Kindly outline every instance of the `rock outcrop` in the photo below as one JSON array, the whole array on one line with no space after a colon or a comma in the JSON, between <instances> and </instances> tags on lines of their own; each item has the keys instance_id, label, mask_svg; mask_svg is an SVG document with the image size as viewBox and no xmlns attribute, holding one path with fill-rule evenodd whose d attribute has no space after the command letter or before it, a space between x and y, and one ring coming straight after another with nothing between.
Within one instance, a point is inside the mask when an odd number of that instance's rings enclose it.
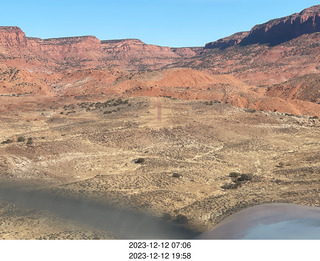
<instances>
[{"instance_id":1,"label":"rock outcrop","mask_svg":"<svg viewBox=\"0 0 320 261\"><path fill-rule=\"evenodd\" d=\"M185 56L190 57L196 53L191 50L185 49L177 53L171 48L147 44L137 39L131 39L109 40L101 41L93 36L67 37L61 38L43 39L31 37L26 37L23 31L18 27L0 27L0 65L5 66L16 67L22 69L27 69L33 71L55 71L79 69L92 68L115 68L134 70L157 69L175 62Z\"/></svg>"},{"instance_id":2,"label":"rock outcrop","mask_svg":"<svg viewBox=\"0 0 320 261\"><path fill-rule=\"evenodd\" d=\"M245 45L258 43L263 44L276 45L281 43L295 38L300 36L304 34L309 34L317 32L320 32L320 5L317 5L306 9L299 13L294 14L283 18L275 19L261 25L257 25L251 29L249 35L242 40L240 44Z\"/></svg>"},{"instance_id":3,"label":"rock outcrop","mask_svg":"<svg viewBox=\"0 0 320 261\"><path fill-rule=\"evenodd\" d=\"M320 5L316 5L306 9L299 13L292 14L292 15L281 18L271 20L263 24L257 25L252 28L249 32L244 32L236 33L232 35L218 40L213 42L207 43L205 46L206 49L212 49L216 48L223 49L233 46L238 45L244 46L254 44L266 44L273 46L291 40L300 36L304 34L309 34L317 32L320 32Z\"/></svg>"},{"instance_id":4,"label":"rock outcrop","mask_svg":"<svg viewBox=\"0 0 320 261\"><path fill-rule=\"evenodd\" d=\"M114 67L125 69L136 69L140 70L151 69L157 69L169 64L173 63L177 59L181 57L173 52L170 47L165 47L154 45L150 45L145 43L140 40L136 39L125 39L123 40L117 40L101 41L102 45L103 51L102 55L100 59L104 64Z\"/></svg>"},{"instance_id":5,"label":"rock outcrop","mask_svg":"<svg viewBox=\"0 0 320 261\"><path fill-rule=\"evenodd\" d=\"M27 42L25 34L19 27L13 26L2 26L4 27L0 27L0 47L15 47L26 46Z\"/></svg>"},{"instance_id":6,"label":"rock outcrop","mask_svg":"<svg viewBox=\"0 0 320 261\"><path fill-rule=\"evenodd\" d=\"M0 95L5 99L12 96L27 97L41 95L55 98L109 95L120 96L169 96L173 98L215 100L250 109L275 110L297 114L303 114L320 116L319 92L320 58L320 4L304 10L300 13L283 18L272 20L264 24L255 26L250 32L241 32L208 44L204 48L198 47L173 48L147 44L138 39L100 40L93 36L86 36L44 39L27 37L19 27L0 27Z\"/></svg>"},{"instance_id":7,"label":"rock outcrop","mask_svg":"<svg viewBox=\"0 0 320 261\"><path fill-rule=\"evenodd\" d=\"M279 97L288 100L300 100L307 101L315 103L320 104L320 74L310 74L304 76L295 78L280 84L278 84L271 86L267 89L266 95L270 97Z\"/></svg>"},{"instance_id":8,"label":"rock outcrop","mask_svg":"<svg viewBox=\"0 0 320 261\"><path fill-rule=\"evenodd\" d=\"M208 43L205 45L205 49L211 49L215 48L224 49L229 47L232 46L238 45L243 39L249 35L249 32L240 32L232 35L218 40L213 42Z\"/></svg>"}]
</instances>

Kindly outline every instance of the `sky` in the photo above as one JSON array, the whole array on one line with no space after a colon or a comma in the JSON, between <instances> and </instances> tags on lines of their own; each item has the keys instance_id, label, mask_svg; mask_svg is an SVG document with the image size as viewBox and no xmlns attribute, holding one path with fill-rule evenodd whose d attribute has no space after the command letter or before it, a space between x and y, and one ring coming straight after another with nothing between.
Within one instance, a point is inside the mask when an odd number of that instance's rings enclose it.
<instances>
[{"instance_id":1,"label":"sky","mask_svg":"<svg viewBox=\"0 0 320 261\"><path fill-rule=\"evenodd\" d=\"M104 0L27 0L5 0L0 2L2 11L0 21L0 26L19 26L29 37L50 38L73 36L93 35L102 40L133 38L137 38L148 44L154 44L163 46L178 47L204 46L208 42L214 41L240 31L249 31L254 25L266 22L271 19L282 17L298 12L313 5L319 4L319 1L311 0L179 0L116 0L112 1Z\"/></svg>"}]
</instances>

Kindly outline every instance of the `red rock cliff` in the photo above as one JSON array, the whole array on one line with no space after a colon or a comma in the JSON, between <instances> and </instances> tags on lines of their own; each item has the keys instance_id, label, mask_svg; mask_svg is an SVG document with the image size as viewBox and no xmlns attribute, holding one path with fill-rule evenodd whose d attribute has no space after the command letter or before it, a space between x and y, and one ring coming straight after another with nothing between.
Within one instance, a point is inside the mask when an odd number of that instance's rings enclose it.
<instances>
[{"instance_id":1,"label":"red rock cliff","mask_svg":"<svg viewBox=\"0 0 320 261\"><path fill-rule=\"evenodd\" d=\"M0 64L34 71L50 71L70 69L99 68L107 68L114 67L133 70L154 69L160 68L186 56L191 57L195 52L186 50L178 55L169 47L164 47L146 44L138 39L128 39L101 41L93 36L70 37L46 39L27 37L25 35L19 27L0 27Z\"/></svg>"},{"instance_id":2,"label":"red rock cliff","mask_svg":"<svg viewBox=\"0 0 320 261\"><path fill-rule=\"evenodd\" d=\"M302 35L311 33L320 32L320 5L316 5L306 9L299 13L294 14L289 16L277 19L272 20L266 23L253 27L250 32L248 36L243 39L240 44L245 45L259 43L272 45L276 45L289 40L293 39Z\"/></svg>"},{"instance_id":3,"label":"red rock cliff","mask_svg":"<svg viewBox=\"0 0 320 261\"><path fill-rule=\"evenodd\" d=\"M0 46L3 47L10 47L25 46L27 43L25 34L19 27L11 26L2 26L4 27L0 27Z\"/></svg>"},{"instance_id":4,"label":"red rock cliff","mask_svg":"<svg viewBox=\"0 0 320 261\"><path fill-rule=\"evenodd\" d=\"M317 32L320 32L320 5L316 5L309 8L303 10L302 12L293 14L289 16L268 21L266 23L254 26L249 32L244 32L236 33L230 36L206 44L204 49L216 49L214 48L224 49L233 46L239 45L243 46L248 45L259 43L260 44L268 44L272 46L279 44L283 42L291 40L305 34L309 34Z\"/></svg>"},{"instance_id":5,"label":"red rock cliff","mask_svg":"<svg viewBox=\"0 0 320 261\"><path fill-rule=\"evenodd\" d=\"M218 40L213 42L208 43L205 45L205 49L211 49L216 48L223 49L227 48L231 46L234 46L240 43L244 38L248 36L249 32L240 32L232 35Z\"/></svg>"}]
</instances>

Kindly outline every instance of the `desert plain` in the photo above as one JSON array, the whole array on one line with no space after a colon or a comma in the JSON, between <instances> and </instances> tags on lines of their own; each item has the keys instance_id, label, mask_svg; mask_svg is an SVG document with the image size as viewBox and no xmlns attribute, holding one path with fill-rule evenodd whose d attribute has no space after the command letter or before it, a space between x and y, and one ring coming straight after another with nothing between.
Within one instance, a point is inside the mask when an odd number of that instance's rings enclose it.
<instances>
[{"instance_id":1,"label":"desert plain","mask_svg":"<svg viewBox=\"0 0 320 261\"><path fill-rule=\"evenodd\" d=\"M110 205L151 216L198 233L208 231L228 216L248 207L269 203L292 203L309 206L320 206L320 65L320 6L316 5L295 14L257 25L247 32L240 32L207 44L203 47L189 47L173 48L147 44L138 39L100 40L94 36L84 36L44 39L29 37L17 26L0 26L0 239L113 239L122 237L116 233L63 217L49 210L30 207L13 200L5 200L4 189L13 188L52 194L67 198Z\"/></svg>"},{"instance_id":2,"label":"desert plain","mask_svg":"<svg viewBox=\"0 0 320 261\"><path fill-rule=\"evenodd\" d=\"M106 202L137 210L179 223L198 232L206 231L230 214L247 207L264 203L283 202L319 206L320 202L319 196L320 120L314 117L239 108L217 101L192 101L161 97L140 97L122 98L100 97L100 101L87 99L53 99L42 102L32 100L21 109L16 108L1 114L0 170L3 184L20 184L31 189L49 190L66 196ZM27 208L13 203L1 202L1 239L76 239L117 238L117 236L65 220L51 213ZM21 96L9 99L15 99L17 105Z\"/></svg>"}]
</instances>

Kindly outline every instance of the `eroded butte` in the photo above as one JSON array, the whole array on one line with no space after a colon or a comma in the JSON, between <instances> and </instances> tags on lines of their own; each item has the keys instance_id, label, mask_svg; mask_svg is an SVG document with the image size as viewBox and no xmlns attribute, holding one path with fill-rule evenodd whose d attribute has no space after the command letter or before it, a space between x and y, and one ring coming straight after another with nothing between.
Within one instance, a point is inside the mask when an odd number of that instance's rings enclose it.
<instances>
[{"instance_id":1,"label":"eroded butte","mask_svg":"<svg viewBox=\"0 0 320 261\"><path fill-rule=\"evenodd\" d=\"M79 200L88 200L134 210L182 225L193 231L203 232L211 228L227 216L245 207L274 202L319 206L320 142L320 68L320 6L316 5L292 15L270 21L254 27L248 32L241 32L200 47L173 48L147 44L137 39L100 40L93 36L70 37L49 39L27 37L19 27L0 26L0 196L3 186L13 186L29 190L36 190ZM0 204L0 239L83 239L118 238L118 234L67 219L47 210L24 206L14 201L2 200Z\"/></svg>"}]
</instances>

